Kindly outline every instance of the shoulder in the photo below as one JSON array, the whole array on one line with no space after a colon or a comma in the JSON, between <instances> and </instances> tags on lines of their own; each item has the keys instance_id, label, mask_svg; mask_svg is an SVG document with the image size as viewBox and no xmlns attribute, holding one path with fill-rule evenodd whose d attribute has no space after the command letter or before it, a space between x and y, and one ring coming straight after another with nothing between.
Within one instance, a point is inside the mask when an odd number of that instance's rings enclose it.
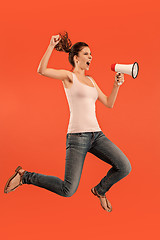
<instances>
[{"instance_id":1,"label":"shoulder","mask_svg":"<svg viewBox=\"0 0 160 240\"><path fill-rule=\"evenodd\" d=\"M65 70L68 76L68 77L72 77L73 76L73 72L68 70Z\"/></svg>"},{"instance_id":2,"label":"shoulder","mask_svg":"<svg viewBox=\"0 0 160 240\"><path fill-rule=\"evenodd\" d=\"M91 78L94 83L97 88L98 86L96 82L93 77L92 77L88 75L86 76L90 78Z\"/></svg>"},{"instance_id":3,"label":"shoulder","mask_svg":"<svg viewBox=\"0 0 160 240\"><path fill-rule=\"evenodd\" d=\"M73 72L69 71L70 70L65 70L67 75L67 79L65 79L70 81L68 82L73 82Z\"/></svg>"},{"instance_id":4,"label":"shoulder","mask_svg":"<svg viewBox=\"0 0 160 240\"><path fill-rule=\"evenodd\" d=\"M95 82L95 80L93 79L94 78L89 75L85 75L90 78Z\"/></svg>"}]
</instances>

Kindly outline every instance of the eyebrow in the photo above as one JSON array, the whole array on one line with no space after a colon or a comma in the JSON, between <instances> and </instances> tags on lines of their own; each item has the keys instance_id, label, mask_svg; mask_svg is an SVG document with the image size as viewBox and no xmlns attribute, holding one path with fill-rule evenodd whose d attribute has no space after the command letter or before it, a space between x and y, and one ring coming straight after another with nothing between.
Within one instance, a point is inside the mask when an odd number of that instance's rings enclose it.
<instances>
[{"instance_id":1,"label":"eyebrow","mask_svg":"<svg viewBox=\"0 0 160 240\"><path fill-rule=\"evenodd\" d=\"M92 54L91 51L90 54ZM89 52L84 52L87 53Z\"/></svg>"}]
</instances>

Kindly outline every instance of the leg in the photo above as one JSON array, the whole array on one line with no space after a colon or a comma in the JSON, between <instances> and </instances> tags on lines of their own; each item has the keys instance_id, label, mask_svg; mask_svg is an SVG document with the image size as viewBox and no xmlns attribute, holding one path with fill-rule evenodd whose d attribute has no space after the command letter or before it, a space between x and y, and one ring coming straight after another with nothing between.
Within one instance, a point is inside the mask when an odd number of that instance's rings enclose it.
<instances>
[{"instance_id":1,"label":"leg","mask_svg":"<svg viewBox=\"0 0 160 240\"><path fill-rule=\"evenodd\" d=\"M102 160L111 165L112 165L112 167L108 172L106 176L105 176L95 188L98 194L103 196L109 190L111 186L129 174L131 170L131 165L129 161L122 151L113 143L101 132L101 134L97 137L93 143L91 148L90 148L89 152L93 154Z\"/></svg>"},{"instance_id":2,"label":"leg","mask_svg":"<svg viewBox=\"0 0 160 240\"><path fill-rule=\"evenodd\" d=\"M57 194L61 196L68 197L72 196L76 191L78 187L81 175L84 162L85 158L87 152L79 145L80 142L77 134L77 138L72 139L72 140L71 144L67 136L66 149L66 155L65 172L64 181L63 181L59 178L55 176L51 176L40 174L38 173L25 171L22 178L22 183L25 184L32 184L39 187L44 188Z\"/></svg>"}]
</instances>

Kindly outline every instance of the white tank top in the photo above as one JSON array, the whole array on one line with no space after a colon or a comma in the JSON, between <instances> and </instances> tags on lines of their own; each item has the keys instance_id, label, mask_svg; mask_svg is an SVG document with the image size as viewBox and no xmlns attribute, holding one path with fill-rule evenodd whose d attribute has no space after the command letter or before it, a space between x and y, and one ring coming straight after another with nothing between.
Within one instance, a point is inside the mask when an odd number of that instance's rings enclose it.
<instances>
[{"instance_id":1,"label":"white tank top","mask_svg":"<svg viewBox=\"0 0 160 240\"><path fill-rule=\"evenodd\" d=\"M76 76L72 71L73 79L73 83L70 89L66 88L65 88L64 84L63 84L70 111L70 118L67 133L89 132L101 131L96 116L95 107L95 103L98 97L98 92L92 79L88 76L88 77L92 82L94 86L95 87L91 87L87 85L80 82Z\"/></svg>"}]
</instances>

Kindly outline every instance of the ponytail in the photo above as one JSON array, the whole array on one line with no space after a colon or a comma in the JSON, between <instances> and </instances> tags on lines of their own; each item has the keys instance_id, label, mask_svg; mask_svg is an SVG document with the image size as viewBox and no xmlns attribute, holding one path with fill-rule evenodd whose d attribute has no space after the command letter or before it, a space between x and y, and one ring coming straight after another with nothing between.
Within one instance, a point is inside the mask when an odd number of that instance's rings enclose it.
<instances>
[{"instance_id":1,"label":"ponytail","mask_svg":"<svg viewBox=\"0 0 160 240\"><path fill-rule=\"evenodd\" d=\"M68 33L66 32L62 33L59 33L59 34L61 38L61 39L57 45L55 47L56 50L59 51L63 51L67 53L69 53L71 49L72 44L70 39L68 37Z\"/></svg>"},{"instance_id":2,"label":"ponytail","mask_svg":"<svg viewBox=\"0 0 160 240\"><path fill-rule=\"evenodd\" d=\"M74 59L73 60L74 56L74 55L78 56L78 54L82 49L84 47L89 47L88 44L87 44L83 42L78 42L73 45L72 45L71 41L68 37L68 33L66 32L62 33L59 33L59 34L61 38L61 39L57 45L55 47L56 50L59 51L63 51L67 53L69 53L69 58L68 56L69 61L73 68L72 67L72 71L75 66Z\"/></svg>"}]
</instances>

